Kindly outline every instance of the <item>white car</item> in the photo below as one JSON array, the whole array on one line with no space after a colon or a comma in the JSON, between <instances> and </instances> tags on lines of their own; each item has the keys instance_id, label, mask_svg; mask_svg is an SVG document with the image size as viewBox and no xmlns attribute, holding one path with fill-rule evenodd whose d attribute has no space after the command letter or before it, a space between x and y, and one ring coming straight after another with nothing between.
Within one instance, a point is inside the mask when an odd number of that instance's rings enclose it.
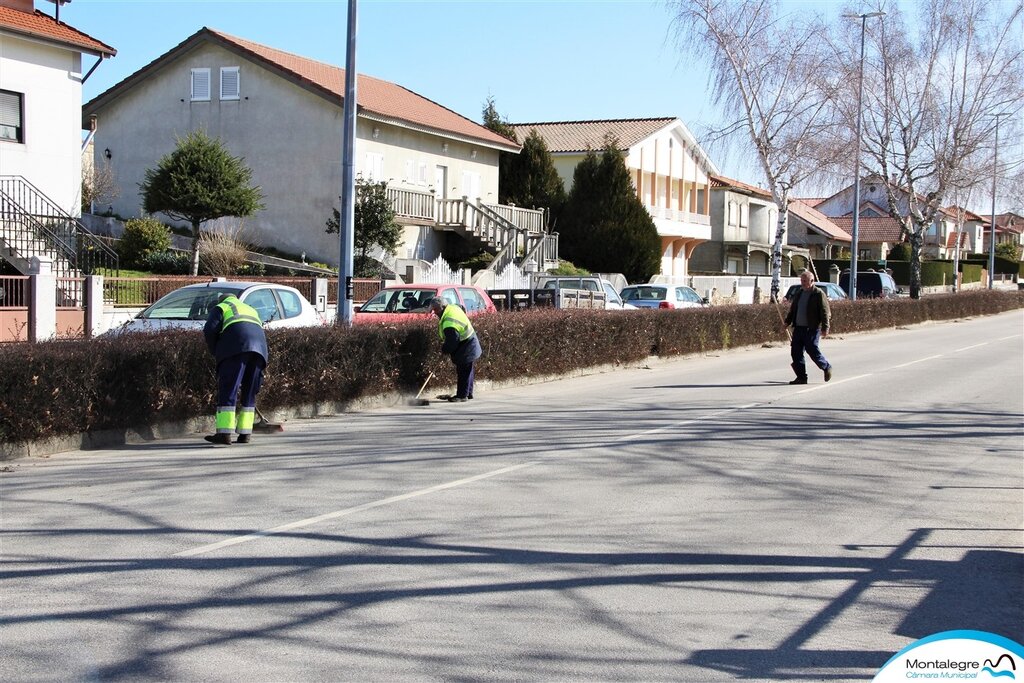
<instances>
[{"instance_id":1,"label":"white car","mask_svg":"<svg viewBox=\"0 0 1024 683\"><path fill-rule=\"evenodd\" d=\"M183 287L164 296L122 326L113 329L107 334L119 334L131 332L155 332L171 329L202 329L212 309L222 294L234 294L243 302L255 308L267 329L293 327L326 325L326 320L296 288L278 284L255 282L210 282Z\"/></svg>"}]
</instances>

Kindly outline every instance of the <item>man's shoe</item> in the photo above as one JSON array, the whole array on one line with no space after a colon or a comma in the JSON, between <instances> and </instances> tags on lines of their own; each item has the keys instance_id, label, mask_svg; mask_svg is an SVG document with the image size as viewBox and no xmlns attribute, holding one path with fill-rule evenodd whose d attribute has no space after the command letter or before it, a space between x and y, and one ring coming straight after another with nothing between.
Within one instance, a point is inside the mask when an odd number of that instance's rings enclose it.
<instances>
[{"instance_id":1,"label":"man's shoe","mask_svg":"<svg viewBox=\"0 0 1024 683\"><path fill-rule=\"evenodd\" d=\"M235 443L240 444L246 444L250 443L251 438L251 434L241 434L236 439Z\"/></svg>"},{"instance_id":2,"label":"man's shoe","mask_svg":"<svg viewBox=\"0 0 1024 683\"><path fill-rule=\"evenodd\" d=\"M225 445L223 446L231 445L231 435L227 433L218 433L216 434L204 436L204 439L214 445Z\"/></svg>"},{"instance_id":3,"label":"man's shoe","mask_svg":"<svg viewBox=\"0 0 1024 683\"><path fill-rule=\"evenodd\" d=\"M788 383L791 385L804 385L808 383L808 379L805 377L801 378L796 378Z\"/></svg>"},{"instance_id":4,"label":"man's shoe","mask_svg":"<svg viewBox=\"0 0 1024 683\"><path fill-rule=\"evenodd\" d=\"M466 396L467 400L473 400L473 398L474 398L472 394L470 394Z\"/></svg>"},{"instance_id":5,"label":"man's shoe","mask_svg":"<svg viewBox=\"0 0 1024 683\"><path fill-rule=\"evenodd\" d=\"M463 402L467 401L467 397L450 396L447 398L448 402Z\"/></svg>"},{"instance_id":6,"label":"man's shoe","mask_svg":"<svg viewBox=\"0 0 1024 683\"><path fill-rule=\"evenodd\" d=\"M832 368L830 367L824 370L824 380L825 382L829 382L831 380L832 376Z\"/></svg>"}]
</instances>

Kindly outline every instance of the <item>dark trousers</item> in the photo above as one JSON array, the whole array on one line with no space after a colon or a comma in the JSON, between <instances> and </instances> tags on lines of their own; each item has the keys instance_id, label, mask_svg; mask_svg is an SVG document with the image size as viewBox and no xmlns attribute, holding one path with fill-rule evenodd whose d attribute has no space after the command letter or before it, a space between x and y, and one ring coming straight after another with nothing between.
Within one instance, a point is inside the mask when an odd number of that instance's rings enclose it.
<instances>
[{"instance_id":1,"label":"dark trousers","mask_svg":"<svg viewBox=\"0 0 1024 683\"><path fill-rule=\"evenodd\" d=\"M455 363L457 374L457 386L456 397L463 398L468 398L473 396L474 381L475 375L475 361L468 363Z\"/></svg>"},{"instance_id":2,"label":"dark trousers","mask_svg":"<svg viewBox=\"0 0 1024 683\"><path fill-rule=\"evenodd\" d=\"M217 396L217 407L223 407L240 406L244 408L254 408L258 391L260 390L265 362L260 354L252 352L247 352L226 358L217 365L218 391Z\"/></svg>"},{"instance_id":3,"label":"dark trousers","mask_svg":"<svg viewBox=\"0 0 1024 683\"><path fill-rule=\"evenodd\" d=\"M820 370L825 370L832 367L819 349L820 332L819 328L795 326L792 333L791 348L792 367L798 378L806 379L807 375L804 357L805 352Z\"/></svg>"}]
</instances>

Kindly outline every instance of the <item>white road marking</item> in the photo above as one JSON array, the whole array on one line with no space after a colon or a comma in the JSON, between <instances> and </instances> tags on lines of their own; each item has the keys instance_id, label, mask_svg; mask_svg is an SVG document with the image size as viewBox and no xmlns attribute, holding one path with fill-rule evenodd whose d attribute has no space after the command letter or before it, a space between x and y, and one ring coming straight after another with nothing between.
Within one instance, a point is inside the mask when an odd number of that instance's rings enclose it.
<instances>
[{"instance_id":1,"label":"white road marking","mask_svg":"<svg viewBox=\"0 0 1024 683\"><path fill-rule=\"evenodd\" d=\"M987 346L988 342L984 342L970 346L964 347L954 350L953 353L957 353L975 348L983 346Z\"/></svg>"},{"instance_id":2,"label":"white road marking","mask_svg":"<svg viewBox=\"0 0 1024 683\"><path fill-rule=\"evenodd\" d=\"M1000 338L997 338L996 341L1001 341L1011 339L1015 339L1020 337L1023 335L1017 334L1013 335L1012 335Z\"/></svg>"},{"instance_id":3,"label":"white road marking","mask_svg":"<svg viewBox=\"0 0 1024 683\"><path fill-rule=\"evenodd\" d=\"M896 369L906 367L912 365L930 360L941 358L944 355L940 354L939 355L935 355L924 358L914 360L907 363L902 364L893 366L889 369Z\"/></svg>"},{"instance_id":4,"label":"white road marking","mask_svg":"<svg viewBox=\"0 0 1024 683\"><path fill-rule=\"evenodd\" d=\"M760 404L749 404L749 405L711 413L701 417L674 423L661 427L626 435L618 438L613 441L618 442L658 433L695 423L708 419L724 415L747 408L753 407Z\"/></svg>"},{"instance_id":5,"label":"white road marking","mask_svg":"<svg viewBox=\"0 0 1024 683\"><path fill-rule=\"evenodd\" d=\"M811 392L853 381L867 377L871 377L874 373L869 373L833 381L832 382L812 386L794 393L800 394Z\"/></svg>"},{"instance_id":6,"label":"white road marking","mask_svg":"<svg viewBox=\"0 0 1024 683\"><path fill-rule=\"evenodd\" d=\"M536 465L539 461L530 461L423 489L340 510L274 527L269 529L227 539L188 550L175 553L174 557L190 557L207 553L223 548L244 543L288 531L351 515L359 512L396 503L474 482Z\"/></svg>"}]
</instances>

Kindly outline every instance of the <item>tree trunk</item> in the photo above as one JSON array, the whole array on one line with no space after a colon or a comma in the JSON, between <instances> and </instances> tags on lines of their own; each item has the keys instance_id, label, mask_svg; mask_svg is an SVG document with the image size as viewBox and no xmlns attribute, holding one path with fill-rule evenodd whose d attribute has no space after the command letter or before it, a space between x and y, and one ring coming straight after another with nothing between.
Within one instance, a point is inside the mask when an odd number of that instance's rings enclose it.
<instances>
[{"instance_id":1,"label":"tree trunk","mask_svg":"<svg viewBox=\"0 0 1024 683\"><path fill-rule=\"evenodd\" d=\"M772 302L779 302L781 270L782 266L782 256L781 251L782 241L786 232L788 213L788 202L780 204L778 223L772 251L771 274L772 277L770 298Z\"/></svg>"},{"instance_id":2,"label":"tree trunk","mask_svg":"<svg viewBox=\"0 0 1024 683\"><path fill-rule=\"evenodd\" d=\"M193 235L191 259L191 275L196 276L198 275L199 263L199 250L200 226L197 222L192 224Z\"/></svg>"},{"instance_id":3,"label":"tree trunk","mask_svg":"<svg viewBox=\"0 0 1024 683\"><path fill-rule=\"evenodd\" d=\"M919 226L915 226L916 228L910 235L911 251L910 274L910 297L913 299L919 299L921 286L921 251L923 240L923 233Z\"/></svg>"}]
</instances>

